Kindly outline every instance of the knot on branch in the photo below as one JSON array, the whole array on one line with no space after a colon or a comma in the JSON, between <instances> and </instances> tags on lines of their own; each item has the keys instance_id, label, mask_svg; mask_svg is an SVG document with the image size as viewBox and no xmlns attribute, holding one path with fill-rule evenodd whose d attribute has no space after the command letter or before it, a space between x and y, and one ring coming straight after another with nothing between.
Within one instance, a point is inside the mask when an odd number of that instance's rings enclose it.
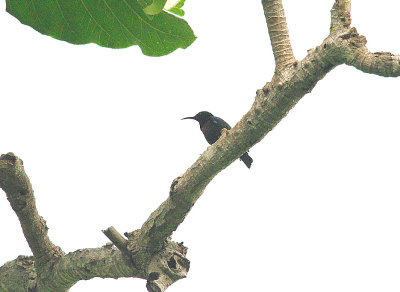
<instances>
[{"instance_id":1,"label":"knot on branch","mask_svg":"<svg viewBox=\"0 0 400 292\"><path fill-rule=\"evenodd\" d=\"M16 265L20 268L25 270L29 270L34 269L34 265L35 261L34 262L34 257L30 256L23 256L21 255L17 257L16 261Z\"/></svg>"},{"instance_id":2,"label":"knot on branch","mask_svg":"<svg viewBox=\"0 0 400 292\"><path fill-rule=\"evenodd\" d=\"M148 267L147 272L148 276L146 286L149 292L162 292L166 290L169 286L180 279L185 278L187 274L190 267L190 261L186 258L187 248L181 243L176 243L168 240L166 248L161 251L153 256Z\"/></svg>"},{"instance_id":3,"label":"knot on branch","mask_svg":"<svg viewBox=\"0 0 400 292\"><path fill-rule=\"evenodd\" d=\"M391 62L395 59L396 55L395 55L390 52L376 52L372 54L375 56L373 57L378 58L384 61Z\"/></svg>"},{"instance_id":4,"label":"knot on branch","mask_svg":"<svg viewBox=\"0 0 400 292\"><path fill-rule=\"evenodd\" d=\"M6 154L2 154L0 157L0 160L5 161L7 161L11 163L11 164L15 164L15 162L16 162L18 158L14 153L10 152ZM22 163L22 160L21 161Z\"/></svg>"},{"instance_id":5,"label":"knot on branch","mask_svg":"<svg viewBox=\"0 0 400 292\"><path fill-rule=\"evenodd\" d=\"M176 187L179 182L179 181L181 177L182 176L178 176L178 177L174 179L170 187L170 196L172 197L177 193L176 191Z\"/></svg>"},{"instance_id":6,"label":"knot on branch","mask_svg":"<svg viewBox=\"0 0 400 292\"><path fill-rule=\"evenodd\" d=\"M181 243L172 242L169 237L164 241L161 248L153 253L149 248L150 242L143 242L140 238L140 230L129 233L125 233L128 239L127 249L130 253L132 263L138 270L138 271L142 276L140 277L147 279L147 290L153 292L163 292L171 285L178 280L186 277L190 266L190 261L186 258L187 248Z\"/></svg>"},{"instance_id":7,"label":"knot on branch","mask_svg":"<svg viewBox=\"0 0 400 292\"><path fill-rule=\"evenodd\" d=\"M182 189L179 188L182 184L181 180L183 176L178 176L178 177L174 179L170 187L169 197L174 204L182 206L186 206L190 205L190 207L193 205L192 200L192 198L187 196L182 195Z\"/></svg>"},{"instance_id":8,"label":"knot on branch","mask_svg":"<svg viewBox=\"0 0 400 292\"><path fill-rule=\"evenodd\" d=\"M352 28L343 34L339 36L339 40L340 39L347 42L346 43L352 46L353 47L360 48L365 46L367 42L366 37L358 34L358 33L355 27L352 27Z\"/></svg>"}]
</instances>

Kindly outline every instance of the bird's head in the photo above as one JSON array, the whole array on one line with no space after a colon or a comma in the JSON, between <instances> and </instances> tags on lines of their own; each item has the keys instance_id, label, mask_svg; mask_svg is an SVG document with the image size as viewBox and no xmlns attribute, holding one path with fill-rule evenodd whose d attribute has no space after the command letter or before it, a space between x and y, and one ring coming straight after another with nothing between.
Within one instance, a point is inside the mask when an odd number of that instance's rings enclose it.
<instances>
[{"instance_id":1,"label":"bird's head","mask_svg":"<svg viewBox=\"0 0 400 292\"><path fill-rule=\"evenodd\" d=\"M214 116L209 112L205 111L202 111L198 113L194 116L192 117L187 117L182 119L182 120L187 119L192 119L198 121L200 124L201 125L203 124L210 119L210 118Z\"/></svg>"}]
</instances>

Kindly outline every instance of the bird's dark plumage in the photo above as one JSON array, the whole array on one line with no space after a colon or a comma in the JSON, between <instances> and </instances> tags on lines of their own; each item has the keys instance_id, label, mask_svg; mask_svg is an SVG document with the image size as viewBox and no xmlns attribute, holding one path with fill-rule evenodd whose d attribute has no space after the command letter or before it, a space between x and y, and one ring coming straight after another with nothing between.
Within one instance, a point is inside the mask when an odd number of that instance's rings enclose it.
<instances>
[{"instance_id":1,"label":"bird's dark plumage","mask_svg":"<svg viewBox=\"0 0 400 292\"><path fill-rule=\"evenodd\" d=\"M219 138L221 136L221 132L224 128L228 130L231 129L230 125L222 119L213 115L206 111L201 111L193 117L187 117L182 119L192 119L198 121L200 125L200 128L204 135L208 143L211 144L215 143ZM250 169L253 160L246 151L240 158L245 164Z\"/></svg>"}]
</instances>

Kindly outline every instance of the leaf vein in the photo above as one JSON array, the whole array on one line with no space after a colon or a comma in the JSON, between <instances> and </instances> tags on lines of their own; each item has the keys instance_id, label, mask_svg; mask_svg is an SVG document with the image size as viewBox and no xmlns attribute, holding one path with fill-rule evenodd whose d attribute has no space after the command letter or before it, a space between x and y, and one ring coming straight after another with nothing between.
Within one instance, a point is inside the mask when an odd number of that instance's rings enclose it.
<instances>
[{"instance_id":1,"label":"leaf vein","mask_svg":"<svg viewBox=\"0 0 400 292\"><path fill-rule=\"evenodd\" d=\"M148 46L140 40L141 39L136 38L131 30L125 25L124 24L118 17L114 12L114 11L108 4L106 0L103 0L103 1L108 9L112 14L118 22L132 37L134 39L140 44L146 46Z\"/></svg>"},{"instance_id":2,"label":"leaf vein","mask_svg":"<svg viewBox=\"0 0 400 292\"><path fill-rule=\"evenodd\" d=\"M84 2L85 1L81 0L80 1L82 4L84 8L93 21L97 24L97 26L101 28L101 30L105 32L109 37L110 38L115 40L115 38L113 38L111 34L106 31L104 27L100 24L90 12L89 10L84 3Z\"/></svg>"},{"instance_id":3,"label":"leaf vein","mask_svg":"<svg viewBox=\"0 0 400 292\"><path fill-rule=\"evenodd\" d=\"M37 11L37 7L36 9L34 0L30 0L31 4L34 9L34 13L32 13L36 16L36 20L37 19L39 23L42 23L41 18L40 20L39 13Z\"/></svg>"},{"instance_id":4,"label":"leaf vein","mask_svg":"<svg viewBox=\"0 0 400 292\"><path fill-rule=\"evenodd\" d=\"M159 32L163 34L169 35L175 37L177 37L181 39L184 39L184 37L179 36L181 35L177 35L167 32L168 31L163 31L160 29L152 25L151 22L145 21L146 20L139 15L129 4L126 0L123 0L123 1L129 8L133 13L137 15L138 19L142 21L148 25L150 27L154 29L154 30ZM154 17L156 17L155 15Z\"/></svg>"},{"instance_id":5,"label":"leaf vein","mask_svg":"<svg viewBox=\"0 0 400 292\"><path fill-rule=\"evenodd\" d=\"M71 32L77 36L78 34L77 32L73 27L69 21L68 21L63 12L63 10L60 4L59 0L57 0L55 1L61 13L62 17L67 25L71 30Z\"/></svg>"}]
</instances>

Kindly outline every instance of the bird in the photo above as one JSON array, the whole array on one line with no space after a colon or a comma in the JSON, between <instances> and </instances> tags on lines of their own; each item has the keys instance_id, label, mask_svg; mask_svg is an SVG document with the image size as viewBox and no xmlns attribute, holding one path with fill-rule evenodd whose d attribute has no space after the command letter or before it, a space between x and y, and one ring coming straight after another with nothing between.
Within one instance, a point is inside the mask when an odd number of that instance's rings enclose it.
<instances>
[{"instance_id":1,"label":"bird","mask_svg":"<svg viewBox=\"0 0 400 292\"><path fill-rule=\"evenodd\" d=\"M222 129L230 130L231 128L229 124L221 118L215 116L209 112L205 111L201 111L192 117L186 117L181 120L190 119L196 120L200 124L200 128L205 137L205 138L210 145L213 144L220 138ZM253 161L246 151L240 158L249 169Z\"/></svg>"}]
</instances>

